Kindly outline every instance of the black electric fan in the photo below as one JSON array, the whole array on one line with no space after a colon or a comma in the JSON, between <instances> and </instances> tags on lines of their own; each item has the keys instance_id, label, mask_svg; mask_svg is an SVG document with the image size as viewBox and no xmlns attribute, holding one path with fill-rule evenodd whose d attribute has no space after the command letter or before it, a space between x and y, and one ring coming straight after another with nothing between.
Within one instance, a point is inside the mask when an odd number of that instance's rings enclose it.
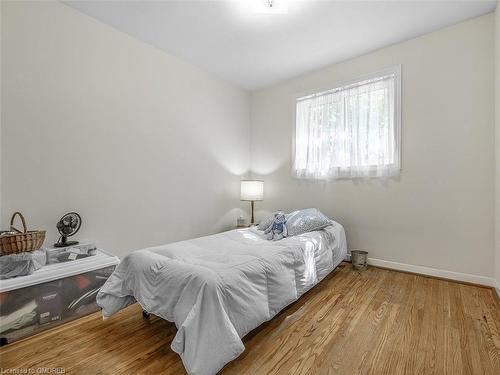
<instances>
[{"instance_id":1,"label":"black electric fan","mask_svg":"<svg viewBox=\"0 0 500 375\"><path fill-rule=\"evenodd\" d=\"M54 247L63 247L70 246L78 244L78 241L67 241L67 238L77 233L81 226L81 218L79 214L75 212L71 212L66 214L59 220L57 224L57 228L61 236L60 237L57 243L54 244Z\"/></svg>"}]
</instances>

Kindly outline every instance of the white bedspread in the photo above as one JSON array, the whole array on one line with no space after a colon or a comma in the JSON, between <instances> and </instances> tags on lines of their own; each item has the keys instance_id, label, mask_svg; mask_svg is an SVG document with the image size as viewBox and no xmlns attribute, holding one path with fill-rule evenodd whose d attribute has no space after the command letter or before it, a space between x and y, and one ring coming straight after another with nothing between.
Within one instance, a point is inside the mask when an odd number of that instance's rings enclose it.
<instances>
[{"instance_id":1,"label":"white bedspread","mask_svg":"<svg viewBox=\"0 0 500 375\"><path fill-rule=\"evenodd\" d=\"M239 356L245 350L241 338L264 322L270 320L283 308L296 300L335 268L346 256L346 242L344 230L340 224L335 223L323 230L275 241L268 241L255 229L242 229L146 249L134 252L125 257L102 288L97 297L98 304L102 307L104 317L108 317L137 300L146 311L175 323L178 331L171 345L172 349L179 354L188 373L200 375L215 374L227 363Z\"/></svg>"}]
</instances>

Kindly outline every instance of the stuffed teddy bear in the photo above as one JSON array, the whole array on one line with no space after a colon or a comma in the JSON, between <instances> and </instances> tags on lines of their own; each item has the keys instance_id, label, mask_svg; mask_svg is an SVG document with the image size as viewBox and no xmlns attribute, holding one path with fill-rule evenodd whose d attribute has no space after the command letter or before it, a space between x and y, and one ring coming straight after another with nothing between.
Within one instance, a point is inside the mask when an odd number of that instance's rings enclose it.
<instances>
[{"instance_id":1,"label":"stuffed teddy bear","mask_svg":"<svg viewBox=\"0 0 500 375\"><path fill-rule=\"evenodd\" d=\"M287 235L286 221L286 217L284 213L280 211L274 214L274 221L271 226L266 229L264 233L267 235L267 239L270 240L276 241L286 237Z\"/></svg>"}]
</instances>

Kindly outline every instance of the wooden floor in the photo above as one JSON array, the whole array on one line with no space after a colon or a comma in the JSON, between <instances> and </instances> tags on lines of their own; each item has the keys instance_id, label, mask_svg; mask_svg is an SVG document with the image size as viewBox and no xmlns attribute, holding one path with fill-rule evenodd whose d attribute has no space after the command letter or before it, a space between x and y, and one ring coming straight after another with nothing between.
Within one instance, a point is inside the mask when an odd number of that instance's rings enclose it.
<instances>
[{"instance_id":1,"label":"wooden floor","mask_svg":"<svg viewBox=\"0 0 500 375\"><path fill-rule=\"evenodd\" d=\"M252 332L244 339L246 350L241 356L223 369L221 374L482 374L500 374L500 308L492 290L484 288L374 268L361 273L352 270L349 264L344 264L308 293L269 322ZM170 348L170 343L176 332L174 325L156 317L146 320L142 318L140 308L135 304L106 321L102 321L98 313L23 341L0 348L0 360L4 373L6 368L64 368L66 373L83 374L185 374L180 358Z\"/></svg>"}]
</instances>

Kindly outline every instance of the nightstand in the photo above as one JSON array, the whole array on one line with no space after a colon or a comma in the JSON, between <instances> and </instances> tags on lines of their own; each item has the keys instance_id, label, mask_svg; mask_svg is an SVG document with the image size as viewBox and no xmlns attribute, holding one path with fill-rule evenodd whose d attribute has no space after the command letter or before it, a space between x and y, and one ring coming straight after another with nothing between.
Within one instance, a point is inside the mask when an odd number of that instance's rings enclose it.
<instances>
[{"instance_id":1,"label":"nightstand","mask_svg":"<svg viewBox=\"0 0 500 375\"><path fill-rule=\"evenodd\" d=\"M237 225L236 224L235 229L241 229L253 227L257 227L259 225L256 223L252 224L249 224Z\"/></svg>"},{"instance_id":2,"label":"nightstand","mask_svg":"<svg viewBox=\"0 0 500 375\"><path fill-rule=\"evenodd\" d=\"M242 225L236 225L236 227L234 228L239 229L248 228L256 224L251 225L253 224L244 224Z\"/></svg>"}]
</instances>

